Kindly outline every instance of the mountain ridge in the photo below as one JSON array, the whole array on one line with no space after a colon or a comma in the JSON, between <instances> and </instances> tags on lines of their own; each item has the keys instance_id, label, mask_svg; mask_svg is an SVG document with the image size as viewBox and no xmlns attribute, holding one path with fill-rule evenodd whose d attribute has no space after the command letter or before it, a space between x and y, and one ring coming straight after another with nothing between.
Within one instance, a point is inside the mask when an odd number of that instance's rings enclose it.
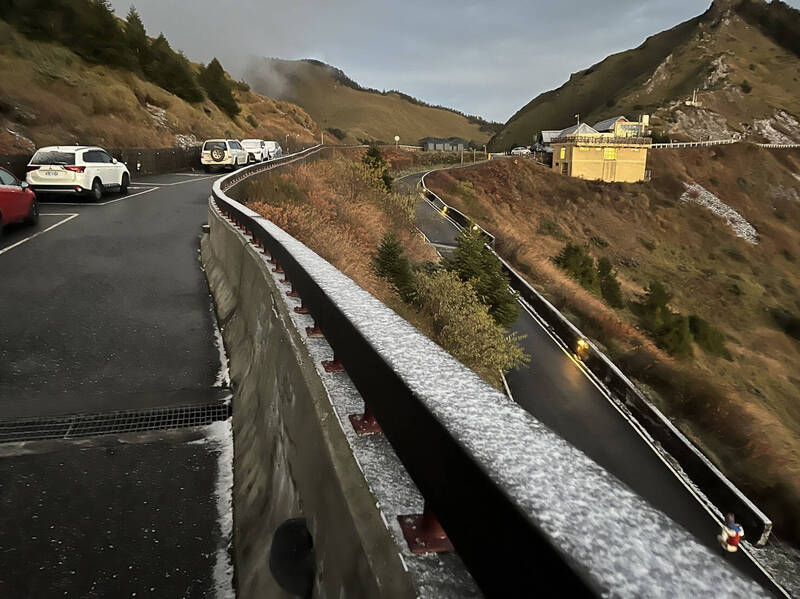
<instances>
[{"instance_id":1,"label":"mountain ridge","mask_svg":"<svg viewBox=\"0 0 800 599\"><path fill-rule=\"evenodd\" d=\"M777 0L769 4L759 0L715 0L703 14L649 37L636 48L613 54L586 69L574 73L561 87L538 95L516 113L490 142L490 148L496 150L531 143L540 130L569 126L577 113L589 123L621 114L633 118L641 114L651 114L656 138L663 139L700 140L712 137L749 137L759 141L786 142L800 140L800 102L796 99L800 93L796 72L800 65L800 41L794 46L795 33L800 34L800 12ZM686 104L695 89L699 92L697 105Z\"/></svg>"}]
</instances>

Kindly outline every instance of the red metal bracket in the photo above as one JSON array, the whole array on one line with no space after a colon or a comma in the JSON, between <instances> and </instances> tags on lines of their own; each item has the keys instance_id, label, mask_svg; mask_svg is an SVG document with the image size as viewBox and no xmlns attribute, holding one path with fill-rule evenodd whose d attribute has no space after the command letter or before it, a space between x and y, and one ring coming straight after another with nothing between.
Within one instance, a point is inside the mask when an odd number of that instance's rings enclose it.
<instances>
[{"instance_id":1,"label":"red metal bracket","mask_svg":"<svg viewBox=\"0 0 800 599\"><path fill-rule=\"evenodd\" d=\"M405 515L398 516L398 520L410 550L416 554L452 552L454 548L442 526L428 506L426 501L423 514Z\"/></svg>"},{"instance_id":2,"label":"red metal bracket","mask_svg":"<svg viewBox=\"0 0 800 599\"><path fill-rule=\"evenodd\" d=\"M379 433L383 432L378 422L365 403L365 410L363 414L352 414L348 416L354 429L359 436Z\"/></svg>"},{"instance_id":3,"label":"red metal bracket","mask_svg":"<svg viewBox=\"0 0 800 599\"><path fill-rule=\"evenodd\" d=\"M276 261L275 260L275 265L272 269L272 271L279 274L283 274L284 272L280 264Z\"/></svg>"},{"instance_id":4,"label":"red metal bracket","mask_svg":"<svg viewBox=\"0 0 800 599\"><path fill-rule=\"evenodd\" d=\"M309 312L308 308L303 304L302 299L301 301L301 305L299 306L294 307L294 311L299 314L308 314Z\"/></svg>"},{"instance_id":5,"label":"red metal bracket","mask_svg":"<svg viewBox=\"0 0 800 599\"><path fill-rule=\"evenodd\" d=\"M315 338L320 338L324 336L321 330L315 321L312 327L306 327L307 336Z\"/></svg>"},{"instance_id":6,"label":"red metal bracket","mask_svg":"<svg viewBox=\"0 0 800 599\"><path fill-rule=\"evenodd\" d=\"M286 290L286 295L290 297L299 297L299 294L294 287L294 285L292 285L291 290L287 291Z\"/></svg>"},{"instance_id":7,"label":"red metal bracket","mask_svg":"<svg viewBox=\"0 0 800 599\"><path fill-rule=\"evenodd\" d=\"M341 372L344 371L344 367L335 355L332 360L323 360L322 363L324 370L329 373Z\"/></svg>"}]
</instances>

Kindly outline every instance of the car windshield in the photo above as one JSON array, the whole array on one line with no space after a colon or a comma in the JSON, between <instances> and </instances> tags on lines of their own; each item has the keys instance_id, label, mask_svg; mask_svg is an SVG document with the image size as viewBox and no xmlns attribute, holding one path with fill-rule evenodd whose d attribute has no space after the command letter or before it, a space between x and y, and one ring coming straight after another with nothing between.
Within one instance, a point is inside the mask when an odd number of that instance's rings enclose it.
<instances>
[{"instance_id":1,"label":"car windshield","mask_svg":"<svg viewBox=\"0 0 800 599\"><path fill-rule=\"evenodd\" d=\"M218 149L225 151L227 149L224 141L209 141L204 144L204 151L210 151Z\"/></svg>"},{"instance_id":2,"label":"car windshield","mask_svg":"<svg viewBox=\"0 0 800 599\"><path fill-rule=\"evenodd\" d=\"M75 152L69 152L46 150L41 150L36 152L31 161L31 165L75 165Z\"/></svg>"}]
</instances>

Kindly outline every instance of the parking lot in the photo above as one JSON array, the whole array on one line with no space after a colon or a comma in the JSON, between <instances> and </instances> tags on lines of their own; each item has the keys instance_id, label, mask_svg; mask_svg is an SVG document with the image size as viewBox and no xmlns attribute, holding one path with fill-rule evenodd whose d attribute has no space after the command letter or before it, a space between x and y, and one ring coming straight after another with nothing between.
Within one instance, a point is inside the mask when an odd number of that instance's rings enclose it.
<instances>
[{"instance_id":1,"label":"parking lot","mask_svg":"<svg viewBox=\"0 0 800 599\"><path fill-rule=\"evenodd\" d=\"M0 241L0 431L10 439L28 429L37 431L32 437L0 445L0 499L6 508L0 515L0 597L69 596L73 597L146 596L205 597L215 588L220 596L233 596L227 549L231 537L226 512L230 429L218 416L206 417L214 407L227 405L229 393L221 373L224 356L215 342L215 322L206 283L198 258L198 241L213 175L186 173L134 179L126 196L110 194L93 204L72 196L42 197L40 223L34 227L10 225ZM118 412L111 435L77 436L78 426ZM158 430L155 414L172 414L173 430ZM53 429L60 437L38 432Z\"/></svg>"}]
</instances>

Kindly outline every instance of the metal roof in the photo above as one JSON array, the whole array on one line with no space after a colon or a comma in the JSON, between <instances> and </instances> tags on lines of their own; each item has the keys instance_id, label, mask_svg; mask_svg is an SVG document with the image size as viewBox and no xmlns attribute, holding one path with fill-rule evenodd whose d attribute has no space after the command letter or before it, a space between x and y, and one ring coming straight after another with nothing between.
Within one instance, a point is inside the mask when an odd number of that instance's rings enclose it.
<instances>
[{"instance_id":1,"label":"metal roof","mask_svg":"<svg viewBox=\"0 0 800 599\"><path fill-rule=\"evenodd\" d=\"M561 130L556 137L557 138L564 137L570 135L577 135L598 134L599 132L587 124L585 123L579 123L581 124L574 125L568 128Z\"/></svg>"},{"instance_id":2,"label":"metal roof","mask_svg":"<svg viewBox=\"0 0 800 599\"><path fill-rule=\"evenodd\" d=\"M599 122L595 124L593 128L599 132L603 132L612 131L616 123L621 120L628 122L628 119L624 116L618 116L616 117L610 118Z\"/></svg>"},{"instance_id":3,"label":"metal roof","mask_svg":"<svg viewBox=\"0 0 800 599\"><path fill-rule=\"evenodd\" d=\"M542 130L541 133L542 143L550 143L553 139L557 138L561 130Z\"/></svg>"}]
</instances>

